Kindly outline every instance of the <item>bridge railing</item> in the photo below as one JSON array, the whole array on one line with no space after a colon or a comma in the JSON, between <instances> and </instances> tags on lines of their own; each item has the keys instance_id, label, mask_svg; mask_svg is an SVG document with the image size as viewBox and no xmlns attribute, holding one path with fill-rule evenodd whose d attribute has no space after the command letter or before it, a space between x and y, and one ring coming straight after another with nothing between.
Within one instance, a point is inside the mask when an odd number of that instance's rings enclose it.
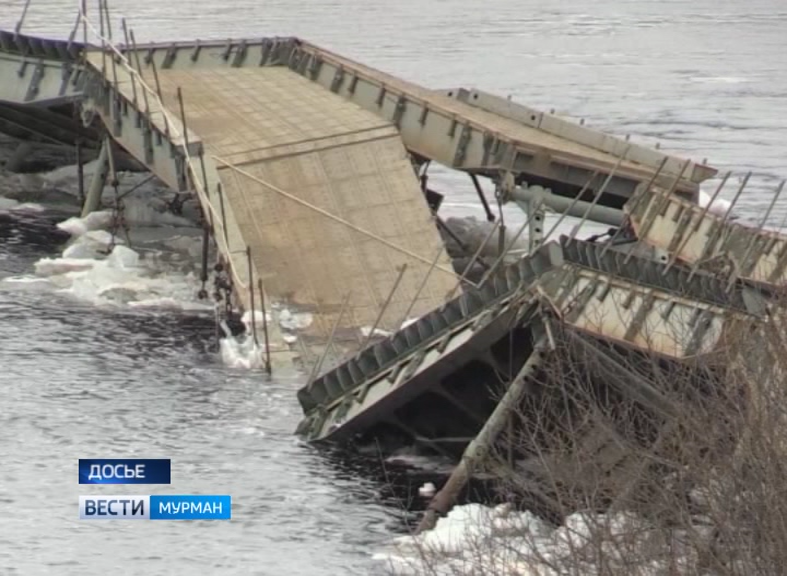
<instances>
[{"instance_id":1,"label":"bridge railing","mask_svg":"<svg viewBox=\"0 0 787 576\"><path fill-rule=\"evenodd\" d=\"M211 204L209 192L203 184L203 166L197 166L189 149L189 144L198 142L194 137L190 138L186 126L166 108L159 92L151 86L133 65L124 52L110 39L95 27L92 21L80 9L79 16L80 20L100 42L102 51L111 53L116 63L134 80L134 84L144 91L147 109L146 114L151 114L150 101L154 101L165 123L166 129L172 141L178 141L184 157L184 163L192 185L204 210L210 214L210 220L214 228L214 237L219 244L223 243L225 260L236 288L253 292L254 288L250 281L244 278L233 261L224 226L224 216Z\"/></svg>"}]
</instances>

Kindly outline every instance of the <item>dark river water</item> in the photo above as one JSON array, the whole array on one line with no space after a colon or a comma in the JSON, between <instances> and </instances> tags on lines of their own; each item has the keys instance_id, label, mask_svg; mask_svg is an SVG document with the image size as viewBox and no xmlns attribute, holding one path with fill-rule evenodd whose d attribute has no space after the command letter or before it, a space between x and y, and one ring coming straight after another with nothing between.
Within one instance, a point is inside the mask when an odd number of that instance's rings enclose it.
<instances>
[{"instance_id":1,"label":"dark river water","mask_svg":"<svg viewBox=\"0 0 787 576\"><path fill-rule=\"evenodd\" d=\"M371 462L340 462L299 443L293 434L301 413L294 392L304 379L296 375L268 380L260 373L226 367L210 346L214 330L211 316L95 306L46 287L0 281L0 574L234 574L295 575L379 574L384 568L371 559L402 529L401 513ZM754 217L768 204L769 193L787 173L787 4L782 0L493 0L483 3L460 0L338 0L294 1L113 0L113 15L127 17L140 41L298 35L362 61L435 88L477 86L559 114L585 118L589 124L710 163L741 177L751 169L755 174L739 205L742 216ZM232 522L79 522L77 516L77 458L122 456L173 459L173 493L227 493L233 496ZM46 213L0 215L0 278L32 276L38 259L60 255L65 239L52 225L63 217ZM32 0L24 31L67 37L77 3L69 0ZM465 179L442 171L439 175L452 211L474 214L473 194ZM22 11L24 0L0 0L0 26L12 29ZM787 201L775 209L772 224L779 225L787 214ZM122 491L148 493L144 486Z\"/></svg>"}]
</instances>

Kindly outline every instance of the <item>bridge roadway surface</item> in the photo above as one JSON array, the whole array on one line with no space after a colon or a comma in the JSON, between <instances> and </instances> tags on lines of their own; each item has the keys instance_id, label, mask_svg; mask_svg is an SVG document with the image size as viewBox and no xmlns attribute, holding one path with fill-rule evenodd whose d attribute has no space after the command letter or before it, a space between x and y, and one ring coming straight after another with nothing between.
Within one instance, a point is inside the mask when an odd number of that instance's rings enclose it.
<instances>
[{"instance_id":1,"label":"bridge roadway surface","mask_svg":"<svg viewBox=\"0 0 787 576\"><path fill-rule=\"evenodd\" d=\"M186 144L176 133L181 129L178 90L182 95L188 145L195 153L193 159L222 252L233 261L237 283L248 286L247 245L251 252L254 293L258 299L257 280L261 278L268 299L293 302L298 308L316 311L315 333L327 337L347 295L351 295L340 326L354 328L373 325L405 264L406 269L380 323L380 328L398 328L407 312L416 317L440 305L457 281L408 156L395 126L282 67L234 68L228 66L158 69L161 100L169 111L162 112L153 94L142 95L142 86L124 67L114 67L112 89L140 109L142 125L148 122L180 147ZM166 156L139 150L132 123L123 118L113 137L176 189L180 175ZM117 125L114 106L99 111L110 130ZM99 72L104 65L103 53L92 52L87 62ZM251 306L251 295L241 287L237 293L245 310ZM150 86L156 85L151 69L142 69L142 80ZM423 284L434 260L437 265Z\"/></svg>"}]
</instances>

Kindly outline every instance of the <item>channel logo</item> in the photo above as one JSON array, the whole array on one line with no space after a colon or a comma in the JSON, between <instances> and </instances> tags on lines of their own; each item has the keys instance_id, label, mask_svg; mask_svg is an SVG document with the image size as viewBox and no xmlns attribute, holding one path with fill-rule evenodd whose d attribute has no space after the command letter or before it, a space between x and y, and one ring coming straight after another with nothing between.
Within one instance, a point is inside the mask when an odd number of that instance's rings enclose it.
<instances>
[{"instance_id":1,"label":"channel logo","mask_svg":"<svg viewBox=\"0 0 787 576\"><path fill-rule=\"evenodd\" d=\"M79 519L85 520L231 520L231 497L226 495L89 495L79 497Z\"/></svg>"}]
</instances>

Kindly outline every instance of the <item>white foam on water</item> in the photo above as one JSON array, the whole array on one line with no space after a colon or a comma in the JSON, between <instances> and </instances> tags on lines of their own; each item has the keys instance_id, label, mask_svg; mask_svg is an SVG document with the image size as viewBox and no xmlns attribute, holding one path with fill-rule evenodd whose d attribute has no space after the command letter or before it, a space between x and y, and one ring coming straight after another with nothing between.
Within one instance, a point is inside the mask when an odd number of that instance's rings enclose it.
<instances>
[{"instance_id":1,"label":"white foam on water","mask_svg":"<svg viewBox=\"0 0 787 576\"><path fill-rule=\"evenodd\" d=\"M245 334L237 337L228 336L220 339L220 354L223 363L229 367L249 370L265 368L265 351L264 344L255 344L253 337L249 334Z\"/></svg>"},{"instance_id":2,"label":"white foam on water","mask_svg":"<svg viewBox=\"0 0 787 576\"><path fill-rule=\"evenodd\" d=\"M0 212L41 212L45 210L44 206L31 202L20 202L14 199L0 196Z\"/></svg>"},{"instance_id":3,"label":"white foam on water","mask_svg":"<svg viewBox=\"0 0 787 576\"><path fill-rule=\"evenodd\" d=\"M689 79L693 82L715 84L739 84L752 82L752 79L738 76L696 76Z\"/></svg>"},{"instance_id":4,"label":"white foam on water","mask_svg":"<svg viewBox=\"0 0 787 576\"><path fill-rule=\"evenodd\" d=\"M225 333L224 337L220 339L220 354L225 365L235 368L252 370L265 368L267 356L263 333L263 314L261 310L255 310L253 316L251 311L246 311L241 318L245 328L245 333L235 336L229 334L226 328L222 327ZM277 303L273 303L270 310L266 310L265 319L270 328L276 322L281 328L304 329L312 323L312 315L307 313L294 313ZM272 356L287 349L289 344L297 342L297 335L282 331L281 335L284 342L284 346L275 342L270 342ZM255 344L254 333L255 326L257 331L257 341ZM272 357L272 362L276 359Z\"/></svg>"},{"instance_id":5,"label":"white foam on water","mask_svg":"<svg viewBox=\"0 0 787 576\"><path fill-rule=\"evenodd\" d=\"M113 237L105 228L111 224L112 219L110 211L93 212L85 218L69 218L57 226L74 237L59 257L42 258L34 264L35 275L31 277L15 277L3 281L20 285L47 283L56 290L82 301L101 306L127 306L133 308L155 308L195 311L211 311L214 305L196 299L201 285L194 270L189 270L189 261L197 262L188 256L182 258L177 254L168 254L168 258L163 257L164 253L160 248L128 247L121 238ZM191 254L195 245L199 251L200 239L196 236L189 238L175 236L172 240L181 248L188 247ZM155 246L168 246L166 239Z\"/></svg>"}]
</instances>

